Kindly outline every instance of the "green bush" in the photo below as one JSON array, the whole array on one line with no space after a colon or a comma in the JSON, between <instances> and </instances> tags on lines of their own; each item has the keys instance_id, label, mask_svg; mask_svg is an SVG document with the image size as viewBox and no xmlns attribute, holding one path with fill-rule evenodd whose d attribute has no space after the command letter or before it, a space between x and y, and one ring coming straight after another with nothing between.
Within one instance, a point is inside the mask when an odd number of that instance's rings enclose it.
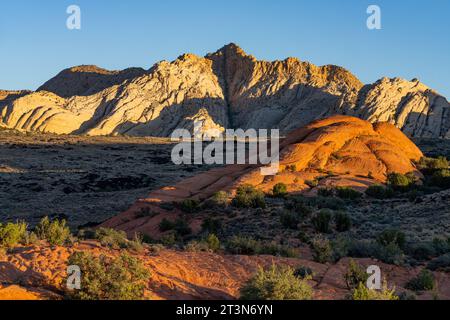
<instances>
[{"instance_id":1,"label":"green bush","mask_svg":"<svg viewBox=\"0 0 450 320\"><path fill-rule=\"evenodd\" d=\"M362 197L362 193L359 192L351 188L347 187L337 187L335 191L337 196L338 197L342 199L354 200L358 199Z\"/></svg>"},{"instance_id":2,"label":"green bush","mask_svg":"<svg viewBox=\"0 0 450 320\"><path fill-rule=\"evenodd\" d=\"M259 269L255 276L250 279L241 289L241 300L311 300L313 296L313 291L311 287L305 279L301 279L295 276L293 269L285 267L279 267L273 266L268 270Z\"/></svg>"},{"instance_id":3,"label":"green bush","mask_svg":"<svg viewBox=\"0 0 450 320\"><path fill-rule=\"evenodd\" d=\"M331 233L330 224L332 218L332 214L330 210L326 209L322 209L314 215L311 221L316 231L323 233Z\"/></svg>"},{"instance_id":4,"label":"green bush","mask_svg":"<svg viewBox=\"0 0 450 320\"><path fill-rule=\"evenodd\" d=\"M336 230L339 232L343 232L347 231L351 229L352 223L350 216L346 213L341 211L339 211L334 214L334 219L336 226Z\"/></svg>"},{"instance_id":5,"label":"green bush","mask_svg":"<svg viewBox=\"0 0 450 320\"><path fill-rule=\"evenodd\" d=\"M220 241L218 237L214 234L210 234L205 240L207 244L209 249L214 252L217 252L220 248Z\"/></svg>"},{"instance_id":6,"label":"green bush","mask_svg":"<svg viewBox=\"0 0 450 320\"><path fill-rule=\"evenodd\" d=\"M381 185L373 185L368 187L365 192L366 195L372 198L379 199L388 199L393 197L394 193L392 189Z\"/></svg>"},{"instance_id":7,"label":"green bush","mask_svg":"<svg viewBox=\"0 0 450 320\"><path fill-rule=\"evenodd\" d=\"M440 156L437 158L429 158L425 157L421 158L419 162L418 161L418 166L420 170L429 170L444 169L448 169L449 165L449 163L445 156Z\"/></svg>"},{"instance_id":8,"label":"green bush","mask_svg":"<svg viewBox=\"0 0 450 320\"><path fill-rule=\"evenodd\" d=\"M313 188L317 187L319 183L317 179L313 179L315 180L305 180L305 182L304 183L311 188Z\"/></svg>"},{"instance_id":9,"label":"green bush","mask_svg":"<svg viewBox=\"0 0 450 320\"><path fill-rule=\"evenodd\" d=\"M310 205L308 205L306 200L304 199L306 198L299 196L301 197L295 197L289 198L289 200L285 203L285 207L290 210L294 211L296 213L301 217L305 218L309 216L313 211L313 210Z\"/></svg>"},{"instance_id":10,"label":"green bush","mask_svg":"<svg viewBox=\"0 0 450 320\"><path fill-rule=\"evenodd\" d=\"M183 236L181 237L188 235L192 233L192 230L189 225L187 221L181 218L179 218L175 221L174 228L175 232L180 236Z\"/></svg>"},{"instance_id":11,"label":"green bush","mask_svg":"<svg viewBox=\"0 0 450 320\"><path fill-rule=\"evenodd\" d=\"M391 187L395 190L401 191L404 192L409 190L411 186L415 183L415 177L414 179L410 176L398 173L390 173L387 178L388 184Z\"/></svg>"},{"instance_id":12,"label":"green bush","mask_svg":"<svg viewBox=\"0 0 450 320\"><path fill-rule=\"evenodd\" d=\"M12 247L17 245L22 242L27 233L27 224L24 222L18 222L16 223L7 223L4 225L0 223L0 247Z\"/></svg>"},{"instance_id":13,"label":"green bush","mask_svg":"<svg viewBox=\"0 0 450 320\"><path fill-rule=\"evenodd\" d=\"M280 221L282 225L286 228L292 229L294 230L298 229L298 225L300 222L300 218L298 214L287 211L285 212L283 212L280 216Z\"/></svg>"},{"instance_id":14,"label":"green bush","mask_svg":"<svg viewBox=\"0 0 450 320\"><path fill-rule=\"evenodd\" d=\"M359 284L360 283L366 284L367 280L369 276L364 268L363 268L352 259L349 264L347 271L344 276L344 279L348 288L348 289L352 290L356 288Z\"/></svg>"},{"instance_id":15,"label":"green bush","mask_svg":"<svg viewBox=\"0 0 450 320\"><path fill-rule=\"evenodd\" d=\"M352 295L352 299L355 300L399 300L398 296L395 295L395 289L391 290L387 288L387 284L385 283L384 282L383 287L380 291L372 289L368 289L365 284L364 284L360 282L353 292Z\"/></svg>"},{"instance_id":16,"label":"green bush","mask_svg":"<svg viewBox=\"0 0 450 320\"><path fill-rule=\"evenodd\" d=\"M66 225L66 220L60 220L62 221L56 220L50 221L49 217L44 217L35 228L35 232L38 237L42 240L47 240L50 245L62 245L68 240L71 235L70 229Z\"/></svg>"},{"instance_id":17,"label":"green bush","mask_svg":"<svg viewBox=\"0 0 450 320\"><path fill-rule=\"evenodd\" d=\"M126 248L128 244L128 241L126 233L124 231L101 227L102 228L98 228L95 232L95 239L99 240L102 245L105 246L112 247L110 248L117 249Z\"/></svg>"},{"instance_id":18,"label":"green bush","mask_svg":"<svg viewBox=\"0 0 450 320\"><path fill-rule=\"evenodd\" d=\"M227 241L226 245L227 251L228 251L233 254L252 255L256 254L260 252L260 243L256 240L252 238L248 237L238 236L233 236L232 238Z\"/></svg>"},{"instance_id":19,"label":"green bush","mask_svg":"<svg viewBox=\"0 0 450 320\"><path fill-rule=\"evenodd\" d=\"M321 263L325 263L331 261L332 259L332 253L333 255L331 244L329 240L321 236L318 236L313 239L312 240L310 245L312 250L313 256L314 261Z\"/></svg>"},{"instance_id":20,"label":"green bush","mask_svg":"<svg viewBox=\"0 0 450 320\"><path fill-rule=\"evenodd\" d=\"M288 247L280 245L274 242L268 243L263 243L250 237L234 236L226 242L226 249L229 253L233 254L248 255L268 255L288 257L299 257L296 251Z\"/></svg>"},{"instance_id":21,"label":"green bush","mask_svg":"<svg viewBox=\"0 0 450 320\"><path fill-rule=\"evenodd\" d=\"M76 252L69 257L68 265L77 265L81 270L82 277L81 282L81 290L73 290L68 293L71 299L88 300L140 300L144 298L144 290L148 281L150 274L141 261L136 258L126 255L122 255L116 258L108 257L104 255L97 257L87 252Z\"/></svg>"},{"instance_id":22,"label":"green bush","mask_svg":"<svg viewBox=\"0 0 450 320\"><path fill-rule=\"evenodd\" d=\"M219 207L223 208L228 207L229 203L229 195L227 192L223 191L218 191L220 192L217 192L207 201L208 205L212 206L213 207Z\"/></svg>"},{"instance_id":23,"label":"green bush","mask_svg":"<svg viewBox=\"0 0 450 320\"><path fill-rule=\"evenodd\" d=\"M184 199L180 204L180 209L185 212L188 213L194 213L200 210L200 203L198 200L192 199Z\"/></svg>"},{"instance_id":24,"label":"green bush","mask_svg":"<svg viewBox=\"0 0 450 320\"><path fill-rule=\"evenodd\" d=\"M243 185L238 188L235 196L233 200L233 205L240 208L265 208L266 205L265 200L265 196L263 192L257 189L251 185Z\"/></svg>"},{"instance_id":25,"label":"green bush","mask_svg":"<svg viewBox=\"0 0 450 320\"><path fill-rule=\"evenodd\" d=\"M403 250L405 248L406 238L404 233L398 230L394 229L388 229L386 230L385 230L377 236L377 242L383 246L387 246L392 243L398 245L399 248Z\"/></svg>"},{"instance_id":26,"label":"green bush","mask_svg":"<svg viewBox=\"0 0 450 320\"><path fill-rule=\"evenodd\" d=\"M272 192L273 190L273 196L281 198L284 198L287 194L287 188L286 184L282 183L279 183L274 186Z\"/></svg>"},{"instance_id":27,"label":"green bush","mask_svg":"<svg viewBox=\"0 0 450 320\"><path fill-rule=\"evenodd\" d=\"M406 286L407 289L415 291L424 291L433 290L435 287L435 279L433 273L428 270L424 269L417 275L417 276L409 281Z\"/></svg>"},{"instance_id":28,"label":"green bush","mask_svg":"<svg viewBox=\"0 0 450 320\"><path fill-rule=\"evenodd\" d=\"M205 241L201 241L193 240L194 241L190 241L184 248L185 251L192 252L209 252L210 250L209 246L208 245Z\"/></svg>"}]
</instances>

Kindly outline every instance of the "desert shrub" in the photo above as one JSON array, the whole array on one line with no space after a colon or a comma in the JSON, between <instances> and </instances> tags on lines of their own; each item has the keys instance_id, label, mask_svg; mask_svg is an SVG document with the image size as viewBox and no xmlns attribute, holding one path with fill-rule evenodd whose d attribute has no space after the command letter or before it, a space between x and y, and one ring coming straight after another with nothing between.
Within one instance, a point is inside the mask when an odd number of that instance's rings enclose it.
<instances>
[{"instance_id":1,"label":"desert shrub","mask_svg":"<svg viewBox=\"0 0 450 320\"><path fill-rule=\"evenodd\" d=\"M446 239L440 238L434 238L432 241L432 245L436 255L442 255L450 252L450 238Z\"/></svg>"},{"instance_id":2,"label":"desert shrub","mask_svg":"<svg viewBox=\"0 0 450 320\"><path fill-rule=\"evenodd\" d=\"M399 248L403 250L405 248L406 238L404 233L398 230L392 229L388 229L380 233L377 237L377 242L383 246L387 246L392 243L397 245Z\"/></svg>"},{"instance_id":3,"label":"desert shrub","mask_svg":"<svg viewBox=\"0 0 450 320\"><path fill-rule=\"evenodd\" d=\"M219 250L221 245L220 242L219 238L214 234L209 234L205 241L207 243L208 247L211 251L216 252Z\"/></svg>"},{"instance_id":4,"label":"desert shrub","mask_svg":"<svg viewBox=\"0 0 450 320\"><path fill-rule=\"evenodd\" d=\"M233 200L233 204L237 207L244 208L265 208L266 205L264 193L262 191L258 190L252 185L243 185L238 188L235 196Z\"/></svg>"},{"instance_id":5,"label":"desert shrub","mask_svg":"<svg viewBox=\"0 0 450 320\"><path fill-rule=\"evenodd\" d=\"M286 184L282 183L279 183L275 185L272 190L273 194L273 196L283 198L287 195L287 188Z\"/></svg>"},{"instance_id":6,"label":"desert shrub","mask_svg":"<svg viewBox=\"0 0 450 320\"><path fill-rule=\"evenodd\" d=\"M394 193L392 189L381 185L373 185L368 187L365 192L366 195L372 198L379 199L388 199L393 197Z\"/></svg>"},{"instance_id":7,"label":"desert shrub","mask_svg":"<svg viewBox=\"0 0 450 320\"><path fill-rule=\"evenodd\" d=\"M430 183L432 186L436 186L442 188L450 188L450 170L448 169L442 169L437 171L431 176Z\"/></svg>"},{"instance_id":8,"label":"desert shrub","mask_svg":"<svg viewBox=\"0 0 450 320\"><path fill-rule=\"evenodd\" d=\"M207 202L207 206L208 205L212 207L219 207L224 208L228 206L229 204L229 195L227 192L223 191L218 191L220 192L216 192Z\"/></svg>"},{"instance_id":9,"label":"desert shrub","mask_svg":"<svg viewBox=\"0 0 450 320\"><path fill-rule=\"evenodd\" d=\"M387 178L388 184L391 187L395 190L404 192L410 189L411 185L415 183L415 177L414 179L410 176L398 173L390 173Z\"/></svg>"},{"instance_id":10,"label":"desert shrub","mask_svg":"<svg viewBox=\"0 0 450 320\"><path fill-rule=\"evenodd\" d=\"M102 255L97 257L87 252L76 252L69 257L68 265L76 265L80 267L82 275L81 290L70 291L69 296L74 299L87 300L140 300L144 298L144 290L150 274L141 261L136 258L126 255L122 255L115 258Z\"/></svg>"},{"instance_id":11,"label":"desert shrub","mask_svg":"<svg viewBox=\"0 0 450 320\"><path fill-rule=\"evenodd\" d=\"M256 240L250 237L234 236L226 242L226 248L227 251L232 254L253 255L259 254L264 255L268 255L288 257L298 257L297 253L294 249L284 246L278 244L274 242L266 243Z\"/></svg>"},{"instance_id":12,"label":"desert shrub","mask_svg":"<svg viewBox=\"0 0 450 320\"><path fill-rule=\"evenodd\" d=\"M194 213L200 210L200 203L198 200L192 199L184 199L180 204L180 209L185 212L188 213Z\"/></svg>"},{"instance_id":13,"label":"desert shrub","mask_svg":"<svg viewBox=\"0 0 450 320\"><path fill-rule=\"evenodd\" d=\"M332 242L331 240L331 245L333 253L333 261L337 261L343 258L348 256L350 238L338 236Z\"/></svg>"},{"instance_id":14,"label":"desert shrub","mask_svg":"<svg viewBox=\"0 0 450 320\"><path fill-rule=\"evenodd\" d=\"M233 236L232 238L228 240L226 244L226 248L230 253L235 254L252 255L257 254L260 250L260 243L256 240L252 238L248 237L238 236Z\"/></svg>"},{"instance_id":15,"label":"desert shrub","mask_svg":"<svg viewBox=\"0 0 450 320\"><path fill-rule=\"evenodd\" d=\"M316 231L323 233L328 233L331 231L330 227L330 223L332 218L332 214L330 210L326 209L322 209L314 215L311 221Z\"/></svg>"},{"instance_id":16,"label":"desert shrub","mask_svg":"<svg viewBox=\"0 0 450 320\"><path fill-rule=\"evenodd\" d=\"M410 291L403 291L403 292L399 294L399 300L417 300L417 297L415 293Z\"/></svg>"},{"instance_id":17,"label":"desert shrub","mask_svg":"<svg viewBox=\"0 0 450 320\"><path fill-rule=\"evenodd\" d=\"M52 221L47 217L44 217L35 228L35 232L38 237L42 240L47 240L49 244L54 245L62 245L68 240L71 235L70 229L66 225L66 220L60 220L62 221L56 219Z\"/></svg>"},{"instance_id":18,"label":"desert shrub","mask_svg":"<svg viewBox=\"0 0 450 320\"><path fill-rule=\"evenodd\" d=\"M348 288L348 289L352 290L356 288L359 284L360 283L366 284L367 280L369 276L364 268L363 268L352 259L353 260L350 260L348 268L344 276L344 279Z\"/></svg>"},{"instance_id":19,"label":"desert shrub","mask_svg":"<svg viewBox=\"0 0 450 320\"><path fill-rule=\"evenodd\" d=\"M334 196L334 190L331 188L319 188L317 192L317 195L323 197L330 197Z\"/></svg>"},{"instance_id":20,"label":"desert shrub","mask_svg":"<svg viewBox=\"0 0 450 320\"><path fill-rule=\"evenodd\" d=\"M161 244L167 247L173 247L177 242L177 238L175 233L174 232L170 232L170 233L163 235L160 240Z\"/></svg>"},{"instance_id":21,"label":"desert shrub","mask_svg":"<svg viewBox=\"0 0 450 320\"><path fill-rule=\"evenodd\" d=\"M27 224L24 222L18 222L16 223L8 223L4 224L4 225L0 223L0 247L12 247L19 244L23 240L26 235L27 231Z\"/></svg>"},{"instance_id":22,"label":"desert shrub","mask_svg":"<svg viewBox=\"0 0 450 320\"><path fill-rule=\"evenodd\" d=\"M403 264L405 257L403 250L400 248L398 244L394 243L390 243L387 245L382 245L378 244L375 248L375 253L374 251L373 257L374 257L386 263L390 264L399 265Z\"/></svg>"},{"instance_id":23,"label":"desert shrub","mask_svg":"<svg viewBox=\"0 0 450 320\"><path fill-rule=\"evenodd\" d=\"M202 231L204 232L217 234L221 232L222 228L222 222L220 219L210 218L212 217L207 217L202 223Z\"/></svg>"},{"instance_id":24,"label":"desert shrub","mask_svg":"<svg viewBox=\"0 0 450 320\"><path fill-rule=\"evenodd\" d=\"M308 267L304 266L300 266L295 269L294 274L297 278L305 279L308 278L312 278L314 273L312 269Z\"/></svg>"},{"instance_id":25,"label":"desert shrub","mask_svg":"<svg viewBox=\"0 0 450 320\"><path fill-rule=\"evenodd\" d=\"M372 257L374 256L376 249L378 245L374 242L366 240L356 240L349 242L348 251L348 255L351 257L359 258Z\"/></svg>"},{"instance_id":26,"label":"desert shrub","mask_svg":"<svg viewBox=\"0 0 450 320\"><path fill-rule=\"evenodd\" d=\"M294 249L287 246L280 245L275 242L271 242L267 243L261 243L258 250L257 254L266 255L270 255L283 257L298 258L299 256L298 252Z\"/></svg>"},{"instance_id":27,"label":"desert shrub","mask_svg":"<svg viewBox=\"0 0 450 320\"><path fill-rule=\"evenodd\" d=\"M435 286L435 279L433 274L430 270L423 269L417 276L409 281L406 286L407 289L415 291L424 291L433 290Z\"/></svg>"},{"instance_id":28,"label":"desert shrub","mask_svg":"<svg viewBox=\"0 0 450 320\"><path fill-rule=\"evenodd\" d=\"M298 228L298 224L300 223L300 219L299 214L288 211L284 211L280 216L280 221L281 223L285 228L294 229L294 230Z\"/></svg>"},{"instance_id":29,"label":"desert shrub","mask_svg":"<svg viewBox=\"0 0 450 320\"><path fill-rule=\"evenodd\" d=\"M319 209L343 210L346 208L346 204L342 199L333 197L326 197L320 196L316 197L294 196L286 203L288 209L293 209L301 206L309 210L308 214L312 212L312 207L315 207Z\"/></svg>"},{"instance_id":30,"label":"desert shrub","mask_svg":"<svg viewBox=\"0 0 450 320\"><path fill-rule=\"evenodd\" d=\"M127 241L127 245L126 243L127 248L131 250L137 252L135 253L140 253L144 251L144 236L140 234L136 233L135 234L133 240L129 241Z\"/></svg>"},{"instance_id":31,"label":"desert shrub","mask_svg":"<svg viewBox=\"0 0 450 320\"><path fill-rule=\"evenodd\" d=\"M354 200L358 199L362 197L362 193L355 190L351 188L347 187L337 187L335 190L337 196L342 199Z\"/></svg>"},{"instance_id":32,"label":"desert shrub","mask_svg":"<svg viewBox=\"0 0 450 320\"><path fill-rule=\"evenodd\" d=\"M352 223L350 216L346 213L341 211L339 211L334 214L334 219L336 227L336 230L339 232L344 232L350 230Z\"/></svg>"},{"instance_id":33,"label":"desert shrub","mask_svg":"<svg viewBox=\"0 0 450 320\"><path fill-rule=\"evenodd\" d=\"M294 270L287 267L279 267L273 266L267 270L259 269L255 276L250 279L240 290L241 298L243 300L310 300L313 296L313 291L307 280L298 278L294 274Z\"/></svg>"},{"instance_id":34,"label":"desert shrub","mask_svg":"<svg viewBox=\"0 0 450 320\"><path fill-rule=\"evenodd\" d=\"M25 245L34 245L39 243L39 239L35 232L30 232L28 231L23 235L22 242Z\"/></svg>"},{"instance_id":35,"label":"desert shrub","mask_svg":"<svg viewBox=\"0 0 450 320\"><path fill-rule=\"evenodd\" d=\"M127 235L124 231L112 229L110 228L102 228L104 227L97 229L95 232L95 239L99 240L102 245L110 247L114 249L126 248L128 243Z\"/></svg>"},{"instance_id":36,"label":"desert shrub","mask_svg":"<svg viewBox=\"0 0 450 320\"><path fill-rule=\"evenodd\" d=\"M172 230L175 228L175 223L171 221L166 218L163 218L159 224L159 230L162 232L164 232Z\"/></svg>"},{"instance_id":37,"label":"desert shrub","mask_svg":"<svg viewBox=\"0 0 450 320\"><path fill-rule=\"evenodd\" d=\"M440 156L436 158L434 158L422 157L418 163L418 165L419 169L426 172L426 173L430 171L431 170L442 169L446 169L449 167L449 163L445 156Z\"/></svg>"},{"instance_id":38,"label":"desert shrub","mask_svg":"<svg viewBox=\"0 0 450 320\"><path fill-rule=\"evenodd\" d=\"M206 252L210 251L208 244L204 241L200 241L195 240L191 241L184 247L185 252L186 251L191 252Z\"/></svg>"},{"instance_id":39,"label":"desert shrub","mask_svg":"<svg viewBox=\"0 0 450 320\"><path fill-rule=\"evenodd\" d=\"M332 253L333 255L331 244L329 240L321 236L318 236L311 240L310 246L312 250L313 254L313 260L320 263L324 263L328 262L332 260Z\"/></svg>"},{"instance_id":40,"label":"desert shrub","mask_svg":"<svg viewBox=\"0 0 450 320\"><path fill-rule=\"evenodd\" d=\"M450 272L450 253L448 253L434 259L428 263L427 267L429 270L436 271Z\"/></svg>"},{"instance_id":41,"label":"desert shrub","mask_svg":"<svg viewBox=\"0 0 450 320\"><path fill-rule=\"evenodd\" d=\"M388 289L386 283L383 284L383 288L380 290L376 290L367 288L366 285L360 282L353 292L352 297L353 300L399 300L398 296L395 295L395 289Z\"/></svg>"}]
</instances>

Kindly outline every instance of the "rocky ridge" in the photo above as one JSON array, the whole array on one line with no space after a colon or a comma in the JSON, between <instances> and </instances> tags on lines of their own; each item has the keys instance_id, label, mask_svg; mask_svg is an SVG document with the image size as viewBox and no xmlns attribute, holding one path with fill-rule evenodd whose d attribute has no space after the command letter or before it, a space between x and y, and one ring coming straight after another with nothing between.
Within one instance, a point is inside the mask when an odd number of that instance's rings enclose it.
<instances>
[{"instance_id":1,"label":"rocky ridge","mask_svg":"<svg viewBox=\"0 0 450 320\"><path fill-rule=\"evenodd\" d=\"M372 122L387 121L395 125L411 137L450 137L450 106L446 99L419 82L399 79L383 79L371 85L364 86L355 76L341 67L330 65L320 67L294 58L270 62L258 60L234 44L229 44L216 52L203 57L185 53L173 62L161 61L147 71L136 68L119 71L109 71L93 66L81 66L65 70L43 85L37 91L18 94L0 93L0 123L14 129L65 134L71 133L93 135L125 134L140 136L169 136L177 127L193 130L194 122L200 123L202 132L212 129L237 128L280 128L285 134L314 120L335 114L345 114L357 116Z\"/></svg>"}]
</instances>

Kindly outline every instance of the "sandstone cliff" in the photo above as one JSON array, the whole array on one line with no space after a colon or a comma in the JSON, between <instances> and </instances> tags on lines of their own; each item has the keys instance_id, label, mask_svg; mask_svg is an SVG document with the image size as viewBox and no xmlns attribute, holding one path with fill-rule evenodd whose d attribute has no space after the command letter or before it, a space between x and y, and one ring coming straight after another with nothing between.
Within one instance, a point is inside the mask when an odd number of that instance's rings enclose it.
<instances>
[{"instance_id":1,"label":"sandstone cliff","mask_svg":"<svg viewBox=\"0 0 450 320\"><path fill-rule=\"evenodd\" d=\"M173 62L162 61L147 71L138 68L121 71L109 71L93 66L82 66L64 70L33 93L0 94L0 123L14 129L65 134L69 133L95 135L119 134L161 136L169 136L175 128L186 128L192 130L194 121L202 123L201 130L231 128L280 128L285 134L314 120L335 114L350 114L373 122L387 121L402 129L406 134L416 137L450 137L450 105L446 99L419 82L396 79L383 79L372 85L365 86L353 75L343 68L331 65L319 67L293 58L275 62L259 61L234 44L229 44L216 52L203 57L185 53Z\"/></svg>"}]
</instances>

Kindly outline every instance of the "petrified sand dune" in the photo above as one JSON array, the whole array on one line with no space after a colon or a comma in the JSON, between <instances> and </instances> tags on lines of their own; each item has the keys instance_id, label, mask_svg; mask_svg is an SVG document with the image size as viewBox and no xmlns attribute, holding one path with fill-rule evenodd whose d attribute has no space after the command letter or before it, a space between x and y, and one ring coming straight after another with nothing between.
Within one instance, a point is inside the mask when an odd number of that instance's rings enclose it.
<instances>
[{"instance_id":1,"label":"petrified sand dune","mask_svg":"<svg viewBox=\"0 0 450 320\"><path fill-rule=\"evenodd\" d=\"M272 176L261 175L261 167L257 165L232 165L211 170L180 182L174 186L170 186L151 192L146 199L141 199L129 210L105 222L103 226L118 228L132 234L139 232L151 235L158 234L158 224L165 215L159 204L163 202L178 202L190 198L205 200L218 191L225 191L232 195L239 186L246 184L252 185L266 192L270 192L274 185L281 182L286 183L289 193L314 192L308 185L308 180L318 179L318 187L329 186L346 186L363 190L370 185L385 182L388 174L394 172L405 174L411 172L420 177L420 173L413 164L413 160L417 161L423 156L422 152L398 129L393 125L385 123L372 124L367 121L347 116L335 116L316 121L291 133L281 142L280 153L280 171ZM154 212L163 214L150 217L140 217L138 212L147 207Z\"/></svg>"},{"instance_id":2,"label":"petrified sand dune","mask_svg":"<svg viewBox=\"0 0 450 320\"><path fill-rule=\"evenodd\" d=\"M169 136L177 127L192 130L194 121L201 124L200 130L235 128L279 128L285 133L305 125L316 119L337 114L353 115L373 122L386 121L395 125L409 135L416 137L450 137L450 105L446 99L419 82L385 78L371 85L364 86L353 74L343 68L334 65L318 66L292 58L271 62L258 60L234 44L229 44L216 52L203 57L185 53L173 62L162 61L148 70L133 68L120 71L109 71L93 66L82 66L66 69L43 85L34 93L6 94L0 92L0 122L13 129L63 134L70 133L94 135L123 134L142 136Z\"/></svg>"}]
</instances>

